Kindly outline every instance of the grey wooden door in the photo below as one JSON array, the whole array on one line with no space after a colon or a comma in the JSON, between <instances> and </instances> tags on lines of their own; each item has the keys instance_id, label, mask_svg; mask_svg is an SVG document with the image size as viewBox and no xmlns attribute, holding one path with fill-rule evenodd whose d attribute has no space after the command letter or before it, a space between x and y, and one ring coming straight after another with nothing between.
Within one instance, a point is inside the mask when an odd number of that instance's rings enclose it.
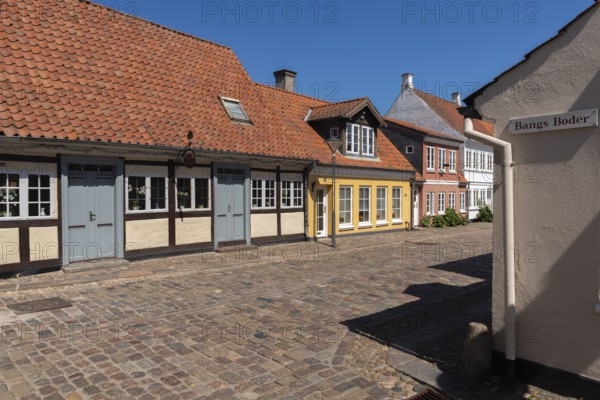
<instances>
[{"instance_id":1,"label":"grey wooden door","mask_svg":"<svg viewBox=\"0 0 600 400\"><path fill-rule=\"evenodd\" d=\"M69 164L67 199L69 205L68 212L68 236L69 242L66 248L69 252L69 261L73 262L115 257L115 167L110 165Z\"/></svg>"},{"instance_id":2,"label":"grey wooden door","mask_svg":"<svg viewBox=\"0 0 600 400\"><path fill-rule=\"evenodd\" d=\"M240 241L245 239L245 197L244 193L245 175L245 171L241 170L219 168L216 178L215 191L215 238L217 242Z\"/></svg>"}]
</instances>

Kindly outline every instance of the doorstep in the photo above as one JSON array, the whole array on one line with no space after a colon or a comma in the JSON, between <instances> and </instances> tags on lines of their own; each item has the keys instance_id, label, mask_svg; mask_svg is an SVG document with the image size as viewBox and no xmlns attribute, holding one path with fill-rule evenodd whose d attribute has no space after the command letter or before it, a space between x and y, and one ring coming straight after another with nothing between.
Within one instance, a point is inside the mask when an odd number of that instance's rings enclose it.
<instances>
[{"instance_id":1,"label":"doorstep","mask_svg":"<svg viewBox=\"0 0 600 400\"><path fill-rule=\"evenodd\" d=\"M106 260L87 261L75 263L62 267L62 271L66 274L69 274L83 272L98 270L102 269L103 270L118 267L128 266L126 265L130 262L126 260L122 260L108 259Z\"/></svg>"}]
</instances>

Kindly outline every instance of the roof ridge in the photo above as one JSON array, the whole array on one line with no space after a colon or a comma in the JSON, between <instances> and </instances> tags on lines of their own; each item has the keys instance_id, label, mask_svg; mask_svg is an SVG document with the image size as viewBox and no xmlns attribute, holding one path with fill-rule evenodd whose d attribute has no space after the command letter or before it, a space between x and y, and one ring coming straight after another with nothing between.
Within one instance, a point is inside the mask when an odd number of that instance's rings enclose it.
<instances>
[{"instance_id":1,"label":"roof ridge","mask_svg":"<svg viewBox=\"0 0 600 400\"><path fill-rule=\"evenodd\" d=\"M316 107L314 108L318 108L327 106L332 105L336 105L348 103L357 101L361 100L370 99L367 97L360 97L362 98L358 98L346 100L338 102L330 102L327 104L322 105L322 106Z\"/></svg>"},{"instance_id":2,"label":"roof ridge","mask_svg":"<svg viewBox=\"0 0 600 400\"><path fill-rule=\"evenodd\" d=\"M325 103L325 104L317 107L325 106L331 104L336 104L334 103L329 102L326 100L318 99L318 98L290 91L266 84L257 82L255 81L251 81L256 85L261 86L266 89L269 89L277 91L283 93L300 97Z\"/></svg>"},{"instance_id":3,"label":"roof ridge","mask_svg":"<svg viewBox=\"0 0 600 400\"><path fill-rule=\"evenodd\" d=\"M130 18L135 19L148 24L158 27L176 34L188 37L208 44L223 48L228 50L233 51L231 47L220 44L185 32L174 29L169 27L147 19L141 17L136 15L129 14L125 12L95 2L91 0L76 0L80 3L86 3L89 5L101 8L109 11L115 13L125 16L126 18Z\"/></svg>"},{"instance_id":4,"label":"roof ridge","mask_svg":"<svg viewBox=\"0 0 600 400\"><path fill-rule=\"evenodd\" d=\"M413 89L414 92L422 93L422 94L433 97L439 100L444 101L451 104L457 108L458 108L458 105L457 105L450 100L445 99L436 95L416 89Z\"/></svg>"}]
</instances>

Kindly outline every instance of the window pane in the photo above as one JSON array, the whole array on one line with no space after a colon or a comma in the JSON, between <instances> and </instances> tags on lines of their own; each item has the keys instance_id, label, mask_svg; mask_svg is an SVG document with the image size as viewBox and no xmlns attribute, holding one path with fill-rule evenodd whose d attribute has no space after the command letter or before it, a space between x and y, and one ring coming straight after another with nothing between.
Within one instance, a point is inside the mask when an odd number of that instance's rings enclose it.
<instances>
[{"instance_id":1,"label":"window pane","mask_svg":"<svg viewBox=\"0 0 600 400\"><path fill-rule=\"evenodd\" d=\"M29 192L29 202L35 202L39 201L39 193L38 189L30 189Z\"/></svg>"},{"instance_id":2,"label":"window pane","mask_svg":"<svg viewBox=\"0 0 600 400\"><path fill-rule=\"evenodd\" d=\"M29 204L29 216L32 217L39 216L39 205L37 204Z\"/></svg>"},{"instance_id":3,"label":"window pane","mask_svg":"<svg viewBox=\"0 0 600 400\"><path fill-rule=\"evenodd\" d=\"M9 204L9 217L19 217L20 215L20 208L19 204Z\"/></svg>"},{"instance_id":4,"label":"window pane","mask_svg":"<svg viewBox=\"0 0 600 400\"><path fill-rule=\"evenodd\" d=\"M269 208L273 208L276 206L275 201L276 201L275 190L275 181L271 180L272 181L264 181L265 187L265 207Z\"/></svg>"},{"instance_id":5,"label":"window pane","mask_svg":"<svg viewBox=\"0 0 600 400\"><path fill-rule=\"evenodd\" d=\"M28 180L29 187L39 187L39 179L38 175L29 175Z\"/></svg>"},{"instance_id":6,"label":"window pane","mask_svg":"<svg viewBox=\"0 0 600 400\"><path fill-rule=\"evenodd\" d=\"M128 193L128 210L146 210L146 185L144 177L128 177L128 185L127 189Z\"/></svg>"},{"instance_id":7,"label":"window pane","mask_svg":"<svg viewBox=\"0 0 600 400\"><path fill-rule=\"evenodd\" d=\"M158 209L166 209L166 187L165 178L151 178L151 198L150 196L151 204L151 209L155 210Z\"/></svg>"},{"instance_id":8,"label":"window pane","mask_svg":"<svg viewBox=\"0 0 600 400\"><path fill-rule=\"evenodd\" d=\"M179 209L190 209L192 201L191 197L192 195L191 182L191 178L177 178L177 200ZM156 208L162 208L161 206ZM154 205L154 199L153 202Z\"/></svg>"},{"instance_id":9,"label":"window pane","mask_svg":"<svg viewBox=\"0 0 600 400\"><path fill-rule=\"evenodd\" d=\"M42 175L40 178L40 187L45 188L49 188L50 186L50 176L48 175Z\"/></svg>"},{"instance_id":10,"label":"window pane","mask_svg":"<svg viewBox=\"0 0 600 400\"><path fill-rule=\"evenodd\" d=\"M48 202L50 201L50 190L48 189L40 189L40 197L41 201Z\"/></svg>"},{"instance_id":11,"label":"window pane","mask_svg":"<svg viewBox=\"0 0 600 400\"><path fill-rule=\"evenodd\" d=\"M352 187L340 187L340 213L339 224L352 224L352 212L351 205Z\"/></svg>"},{"instance_id":12,"label":"window pane","mask_svg":"<svg viewBox=\"0 0 600 400\"><path fill-rule=\"evenodd\" d=\"M195 208L200 209L210 209L209 198L209 179L203 179L197 178L199 179L195 179Z\"/></svg>"},{"instance_id":13,"label":"window pane","mask_svg":"<svg viewBox=\"0 0 600 400\"><path fill-rule=\"evenodd\" d=\"M263 181L257 180L253 180L252 183L252 207L257 208L262 208L263 206Z\"/></svg>"}]
</instances>

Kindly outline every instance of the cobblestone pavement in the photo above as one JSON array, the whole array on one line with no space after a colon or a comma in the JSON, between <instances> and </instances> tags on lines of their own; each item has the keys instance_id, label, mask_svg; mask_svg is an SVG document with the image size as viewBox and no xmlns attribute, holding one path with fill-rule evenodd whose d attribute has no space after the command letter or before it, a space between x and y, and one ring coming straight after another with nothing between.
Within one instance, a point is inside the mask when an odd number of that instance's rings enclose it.
<instances>
[{"instance_id":1,"label":"cobblestone pavement","mask_svg":"<svg viewBox=\"0 0 600 400\"><path fill-rule=\"evenodd\" d=\"M0 348L0 399L196 399L238 398L243 399L406 399L426 387L387 364L389 349L383 341L348 328L354 321L418 302L427 296L452 296L451 292L435 291L438 286L460 288L489 286L490 260L483 254L491 239L491 226L475 224L450 230L430 230L340 239L338 252L322 244L308 243L257 248L250 253L201 254L150 260L69 275L59 272L7 280L0 284L0 321L2 325ZM71 307L30 314L17 315L5 305L57 297L73 303Z\"/></svg>"}]
</instances>

